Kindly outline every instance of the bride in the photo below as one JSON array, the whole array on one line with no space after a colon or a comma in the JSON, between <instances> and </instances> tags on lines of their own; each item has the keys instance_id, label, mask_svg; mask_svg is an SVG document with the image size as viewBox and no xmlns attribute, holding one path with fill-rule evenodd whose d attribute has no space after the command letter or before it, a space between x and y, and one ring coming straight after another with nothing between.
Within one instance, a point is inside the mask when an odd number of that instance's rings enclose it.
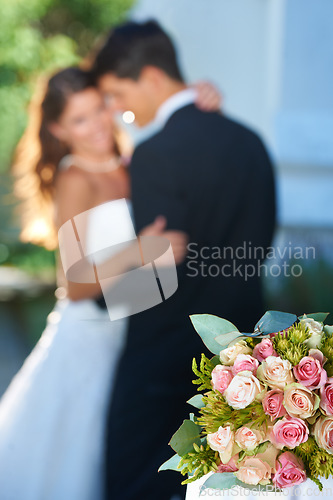
<instances>
[{"instance_id":1,"label":"bride","mask_svg":"<svg viewBox=\"0 0 333 500\"><path fill-rule=\"evenodd\" d=\"M9 386L0 402L0 498L4 500L98 500L103 498L103 454L104 431L108 401L119 359L126 340L127 319L121 319L110 322L107 310L100 307L95 299L101 295L100 284L82 284L66 281L60 265L58 269L58 301L48 319L47 325L39 341ZM72 67L59 72L50 79L40 102L33 101L29 125L19 145L15 169L19 176L16 187L17 195L25 198L23 239L54 248L56 244L56 232L67 220L99 205L99 219L93 221L93 235L102 243L105 236L101 219L106 219L110 200L129 199L130 195L128 173L122 155L121 135L114 125L111 112L94 86L88 72ZM166 236L171 242L176 262L182 261L185 253L185 234L165 230L166 221L161 217L144 229L143 234ZM219 108L219 94L208 84L199 84L198 89L198 105L208 110Z\"/></svg>"}]
</instances>

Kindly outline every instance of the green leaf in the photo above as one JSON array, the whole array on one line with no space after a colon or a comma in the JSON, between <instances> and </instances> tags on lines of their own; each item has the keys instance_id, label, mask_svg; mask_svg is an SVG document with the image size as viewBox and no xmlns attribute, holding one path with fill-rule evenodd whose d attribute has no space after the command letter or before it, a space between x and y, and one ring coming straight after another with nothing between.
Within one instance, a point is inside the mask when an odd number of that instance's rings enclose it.
<instances>
[{"instance_id":1,"label":"green leaf","mask_svg":"<svg viewBox=\"0 0 333 500\"><path fill-rule=\"evenodd\" d=\"M182 456L192 451L193 449L193 443L196 443L199 447L201 443L200 435L201 431L201 427L196 424L190 420L184 420L182 424L172 437L169 444L178 455Z\"/></svg>"},{"instance_id":2,"label":"green leaf","mask_svg":"<svg viewBox=\"0 0 333 500\"><path fill-rule=\"evenodd\" d=\"M320 322L324 322L327 317L330 313L323 312L320 312L316 313L304 314L304 315L299 317L298 319L301 320L301 319L310 318L316 321Z\"/></svg>"},{"instance_id":3,"label":"green leaf","mask_svg":"<svg viewBox=\"0 0 333 500\"><path fill-rule=\"evenodd\" d=\"M187 402L189 404L193 406L198 409L199 409L205 406L205 405L202 399L202 395L198 394L190 398Z\"/></svg>"},{"instance_id":4,"label":"green leaf","mask_svg":"<svg viewBox=\"0 0 333 500\"><path fill-rule=\"evenodd\" d=\"M193 325L195 329L202 339L207 348L214 354L218 355L222 349L221 344L216 341L215 338L223 334L227 334L231 332L238 332L238 330L233 324L226 320L213 315L207 314L199 314L195 315L191 315L190 318Z\"/></svg>"},{"instance_id":5,"label":"green leaf","mask_svg":"<svg viewBox=\"0 0 333 500\"><path fill-rule=\"evenodd\" d=\"M213 473L203 484L201 488L203 489L208 488L217 489L219 490L230 489L237 484L237 480L236 476L232 473L220 473L216 472L218 473Z\"/></svg>"},{"instance_id":6,"label":"green leaf","mask_svg":"<svg viewBox=\"0 0 333 500\"><path fill-rule=\"evenodd\" d=\"M324 325L324 331L328 336L332 336L333 334L333 326L328 325Z\"/></svg>"},{"instance_id":7,"label":"green leaf","mask_svg":"<svg viewBox=\"0 0 333 500\"><path fill-rule=\"evenodd\" d=\"M221 349L227 348L230 343L236 341L234 340L238 341L240 337L244 337L244 334L237 331L233 331L231 332L216 336L215 340L221 347Z\"/></svg>"},{"instance_id":8,"label":"green leaf","mask_svg":"<svg viewBox=\"0 0 333 500\"><path fill-rule=\"evenodd\" d=\"M219 364L221 364L221 361L219 355L217 355L213 356L210 360L211 364L212 363L214 367L218 365Z\"/></svg>"},{"instance_id":9,"label":"green leaf","mask_svg":"<svg viewBox=\"0 0 333 500\"><path fill-rule=\"evenodd\" d=\"M255 326L255 330L261 330L259 331L266 334L275 333L284 330L290 327L297 319L297 315L278 311L267 311L264 315Z\"/></svg>"},{"instance_id":10,"label":"green leaf","mask_svg":"<svg viewBox=\"0 0 333 500\"><path fill-rule=\"evenodd\" d=\"M165 462L159 467L158 472L166 470L174 470L179 472L181 469L178 468L178 465L181 459L181 457L177 454L175 454L169 459Z\"/></svg>"}]
</instances>

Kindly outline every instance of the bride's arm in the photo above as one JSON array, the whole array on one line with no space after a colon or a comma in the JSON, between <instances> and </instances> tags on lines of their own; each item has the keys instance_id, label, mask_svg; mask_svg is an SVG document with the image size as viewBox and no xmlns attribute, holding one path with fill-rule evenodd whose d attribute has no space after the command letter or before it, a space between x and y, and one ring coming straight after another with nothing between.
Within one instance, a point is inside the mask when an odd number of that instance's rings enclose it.
<instances>
[{"instance_id":1,"label":"bride's arm","mask_svg":"<svg viewBox=\"0 0 333 500\"><path fill-rule=\"evenodd\" d=\"M71 169L59 173L55 187L55 222L58 230L63 224L77 215L91 208L92 208L91 200L93 196L92 190L88 180L83 173L76 170ZM67 296L72 300L78 300L101 295L101 288L99 283L77 283L70 281L66 278L62 268L61 259L58 259L60 269L58 269L58 277L61 281L61 286L65 287L67 291Z\"/></svg>"},{"instance_id":2,"label":"bride's arm","mask_svg":"<svg viewBox=\"0 0 333 500\"><path fill-rule=\"evenodd\" d=\"M152 224L144 228L136 240L130 243L111 257L98 265L98 275L100 279L113 277L110 286L114 287L122 277L122 275L131 269L138 268L147 263L142 260L141 245L140 238L147 236L157 236L165 238L170 242L172 249L172 256L166 254L162 257L159 252L162 247L161 240L148 242L149 247L147 249L147 241L143 240L147 252L159 258L159 265L166 267L173 265L173 258L176 264L180 264L184 259L186 254L187 236L182 231L164 231L165 224L157 218ZM89 298L96 298L102 294L101 288L98 282L93 284L75 283L68 279L68 297L74 301ZM91 262L86 260L80 262L76 272L78 276L83 276L86 271L91 269Z\"/></svg>"},{"instance_id":3,"label":"bride's arm","mask_svg":"<svg viewBox=\"0 0 333 500\"><path fill-rule=\"evenodd\" d=\"M223 103L223 96L219 89L215 85L210 82L206 81L199 81L191 86L196 90L197 97L195 102L198 108L204 111L219 111Z\"/></svg>"}]
</instances>

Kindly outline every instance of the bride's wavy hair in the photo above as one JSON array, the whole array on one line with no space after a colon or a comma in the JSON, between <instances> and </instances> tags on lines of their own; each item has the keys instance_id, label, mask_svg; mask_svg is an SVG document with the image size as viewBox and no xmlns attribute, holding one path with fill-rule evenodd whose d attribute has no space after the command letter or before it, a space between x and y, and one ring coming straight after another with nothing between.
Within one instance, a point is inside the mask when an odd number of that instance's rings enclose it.
<instances>
[{"instance_id":1,"label":"bride's wavy hair","mask_svg":"<svg viewBox=\"0 0 333 500\"><path fill-rule=\"evenodd\" d=\"M95 86L90 72L77 67L69 67L56 73L49 79L42 77L37 85L35 94L30 103L28 125L17 147L12 168L16 180L14 186L14 193L22 202L20 206L20 214L22 222L21 240L44 246L48 249L54 249L57 245L57 235L54 220L54 186L60 160L70 152L68 146L53 135L48 128L52 122L57 122L64 110L71 95ZM116 130L114 138L114 149L117 155L121 154L121 132Z\"/></svg>"}]
</instances>

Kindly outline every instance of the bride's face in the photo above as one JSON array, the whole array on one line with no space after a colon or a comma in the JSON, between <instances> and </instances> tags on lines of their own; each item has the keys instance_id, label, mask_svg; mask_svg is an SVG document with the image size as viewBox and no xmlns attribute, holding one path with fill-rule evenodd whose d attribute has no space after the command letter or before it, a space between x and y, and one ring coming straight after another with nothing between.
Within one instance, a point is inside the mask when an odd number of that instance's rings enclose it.
<instances>
[{"instance_id":1,"label":"bride's face","mask_svg":"<svg viewBox=\"0 0 333 500\"><path fill-rule=\"evenodd\" d=\"M97 89L92 87L71 95L68 99L66 106L58 121L50 125L50 131L59 139L65 142L69 147L73 153L99 157L110 155L113 148L113 128L112 117L106 106L102 96Z\"/></svg>"}]
</instances>

